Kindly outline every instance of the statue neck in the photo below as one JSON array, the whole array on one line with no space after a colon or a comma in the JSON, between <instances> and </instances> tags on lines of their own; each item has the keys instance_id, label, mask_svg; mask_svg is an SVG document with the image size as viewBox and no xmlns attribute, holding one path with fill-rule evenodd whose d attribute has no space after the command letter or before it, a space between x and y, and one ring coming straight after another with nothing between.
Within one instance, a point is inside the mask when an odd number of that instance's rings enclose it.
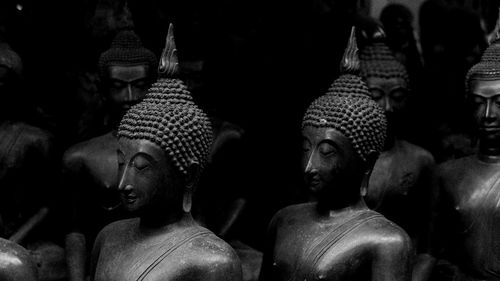
<instances>
[{"instance_id":1,"label":"statue neck","mask_svg":"<svg viewBox=\"0 0 500 281\"><path fill-rule=\"evenodd\" d=\"M169 210L152 210L149 212L147 212L140 216L140 222L141 228L148 229L162 229L170 225L174 225L180 223L192 221L193 219L190 212L184 212L181 208L177 208L174 211L173 208L169 208ZM165 215L159 215L163 213Z\"/></svg>"},{"instance_id":2,"label":"statue neck","mask_svg":"<svg viewBox=\"0 0 500 281\"><path fill-rule=\"evenodd\" d=\"M338 200L339 203L332 201L327 202L319 200L317 205L318 211L321 215L331 217L339 215L348 212L366 209L368 208L365 203L364 199L359 195L357 197L350 200L345 200L347 198L343 198L344 200Z\"/></svg>"},{"instance_id":3,"label":"statue neck","mask_svg":"<svg viewBox=\"0 0 500 281\"><path fill-rule=\"evenodd\" d=\"M478 157L481 161L489 163L499 163L500 161L500 147L498 144L494 144L483 141L480 140L479 144Z\"/></svg>"}]
</instances>

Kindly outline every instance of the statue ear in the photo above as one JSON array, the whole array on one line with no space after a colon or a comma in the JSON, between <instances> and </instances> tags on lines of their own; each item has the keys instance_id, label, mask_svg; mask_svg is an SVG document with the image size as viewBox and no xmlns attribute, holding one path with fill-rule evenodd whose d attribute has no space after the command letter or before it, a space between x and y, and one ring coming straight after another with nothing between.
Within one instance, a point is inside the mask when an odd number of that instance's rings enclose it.
<instances>
[{"instance_id":1,"label":"statue ear","mask_svg":"<svg viewBox=\"0 0 500 281\"><path fill-rule=\"evenodd\" d=\"M199 177L200 171L200 164L197 162L199 161L192 160L189 165L187 169L187 177L186 186L189 188L193 189L196 185Z\"/></svg>"},{"instance_id":2,"label":"statue ear","mask_svg":"<svg viewBox=\"0 0 500 281\"><path fill-rule=\"evenodd\" d=\"M365 170L364 172L362 181L360 191L361 196L366 196L369 186L369 180L375 164L378 158L379 154L380 153L372 150L368 154L366 158L365 166Z\"/></svg>"},{"instance_id":3,"label":"statue ear","mask_svg":"<svg viewBox=\"0 0 500 281\"><path fill-rule=\"evenodd\" d=\"M192 205L192 197L199 178L200 170L200 166L198 162L196 161L191 161L191 162L187 169L186 184L185 191L184 189L183 206L183 210L187 213L191 211Z\"/></svg>"}]
</instances>

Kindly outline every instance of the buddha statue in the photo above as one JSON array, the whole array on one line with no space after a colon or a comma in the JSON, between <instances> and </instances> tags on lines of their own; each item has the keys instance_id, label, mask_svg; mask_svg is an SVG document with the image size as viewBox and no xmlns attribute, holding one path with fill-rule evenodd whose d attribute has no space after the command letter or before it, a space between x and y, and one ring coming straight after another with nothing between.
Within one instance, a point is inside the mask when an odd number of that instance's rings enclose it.
<instances>
[{"instance_id":1,"label":"buddha statue","mask_svg":"<svg viewBox=\"0 0 500 281\"><path fill-rule=\"evenodd\" d=\"M0 280L5 281L17 281L21 280L26 281L35 281L39 280L38 278L37 269L29 253L26 249L19 245L11 241L0 238Z\"/></svg>"},{"instance_id":2,"label":"buddha statue","mask_svg":"<svg viewBox=\"0 0 500 281\"><path fill-rule=\"evenodd\" d=\"M0 42L0 91L2 98L0 106L0 236L26 248L30 251L24 250L34 262L40 278L44 280L53 280L49 276L56 276L60 277L65 275L64 267L57 267L64 262L64 257L61 238L62 234L54 225L57 211L55 182L57 167L55 152L55 138L50 132L33 125L30 116L34 115L26 90L23 86L25 82L23 75L23 63L21 57L5 42ZM13 258L19 246L10 249L12 243L4 242L6 259ZM55 265L49 275L46 268ZM25 263L19 263L19 268L24 267ZM27 278L17 280L32 280ZM24 257L19 257L22 262Z\"/></svg>"},{"instance_id":3,"label":"buddha statue","mask_svg":"<svg viewBox=\"0 0 500 281\"><path fill-rule=\"evenodd\" d=\"M210 122L207 116L191 99L189 93L176 78L178 71L176 52L173 42L172 26L170 26L166 46L160 61L160 80L154 84L143 101L131 108L122 119L118 132L119 141L118 160L120 179L118 188L122 204L126 210L137 217L114 222L106 226L99 234L93 247L91 267L91 280L97 281L126 280L241 280L241 266L237 256L230 246L210 231L198 225L191 215L192 196L198 181L200 173L205 166L212 142L212 131ZM154 89L161 86L179 91L155 91Z\"/></svg>"},{"instance_id":4,"label":"buddha statue","mask_svg":"<svg viewBox=\"0 0 500 281\"><path fill-rule=\"evenodd\" d=\"M361 74L365 80L371 96L384 111L388 125L386 141L383 150L376 162L371 175L365 200L366 204L372 209L380 213L403 228L411 238L413 242L414 250L419 254L416 260L414 278L418 275L425 279L422 275L430 273L421 272L421 265L429 261L428 235L431 212L431 191L434 163L434 158L428 151L401 138L401 129L404 119L403 112L407 107L410 91L408 76L405 67L399 63L385 43L384 31L380 28L373 35L369 43L360 50Z\"/></svg>"},{"instance_id":5,"label":"buddha statue","mask_svg":"<svg viewBox=\"0 0 500 281\"><path fill-rule=\"evenodd\" d=\"M497 24L496 34L489 46L482 55L481 60L470 69L466 76L467 102L475 121L478 143L478 149L477 154L445 162L437 167L435 214L433 228L434 254L438 260L435 272L437 276L436 280L500 280L500 249L499 245L500 225L500 186L499 182L500 174L500 34L499 30L500 18Z\"/></svg>"},{"instance_id":6,"label":"buddha statue","mask_svg":"<svg viewBox=\"0 0 500 281\"><path fill-rule=\"evenodd\" d=\"M22 61L18 54L11 49L7 43L0 43L0 90L3 100L0 106L0 183L2 195L0 201L0 237L7 238L14 234L19 228L42 208L48 205L52 188L55 165L53 151L53 136L47 131L28 124L24 119L24 110L29 104L21 99L25 97L22 88L22 72L23 66Z\"/></svg>"},{"instance_id":7,"label":"buddha statue","mask_svg":"<svg viewBox=\"0 0 500 281\"><path fill-rule=\"evenodd\" d=\"M378 213L369 209L363 200L372 168L384 144L386 127L384 112L370 97L367 86L358 75L359 69L356 41L353 28L341 65L341 76L333 82L328 93L314 100L305 113L302 124L303 146L303 165L306 183L317 201L286 207L276 213L270 224L260 280L410 280L410 265L411 241L406 233L401 228Z\"/></svg>"},{"instance_id":8,"label":"buddha statue","mask_svg":"<svg viewBox=\"0 0 500 281\"><path fill-rule=\"evenodd\" d=\"M100 56L99 63L100 74L108 105L107 110L106 127L108 131L102 135L72 146L64 153L62 166L63 186L69 198L68 207L71 222L66 237L66 250L67 262L71 281L82 281L88 273L87 266L88 257L96 235L106 224L124 217L125 213L121 209L117 189L118 185L117 160L116 151L118 147L117 127L125 112L133 105L142 100L155 76L157 71L157 60L154 54L142 46L140 39L132 30L122 30L115 37L110 48Z\"/></svg>"}]
</instances>

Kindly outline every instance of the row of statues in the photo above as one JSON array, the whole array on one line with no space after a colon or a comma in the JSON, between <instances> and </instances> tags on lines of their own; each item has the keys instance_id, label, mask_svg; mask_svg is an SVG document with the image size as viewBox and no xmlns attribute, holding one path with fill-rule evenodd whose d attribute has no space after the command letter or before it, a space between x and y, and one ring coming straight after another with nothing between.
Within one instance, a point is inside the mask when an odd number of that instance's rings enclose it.
<instances>
[{"instance_id":1,"label":"row of statues","mask_svg":"<svg viewBox=\"0 0 500 281\"><path fill-rule=\"evenodd\" d=\"M384 31L380 28L367 35L370 40L358 53L356 30L352 29L341 64L341 74L324 94L312 102L305 112L302 123L302 167L305 183L312 196L307 203L289 206L277 212L269 224L261 265L257 254L258 263L245 259L223 238L245 204L235 197L234 206L219 227L213 227L203 215L211 211L197 210L196 189L203 186L204 172L221 147L230 139L241 137L241 131L222 126L205 113L193 98L181 78L172 24L160 60L143 46L135 33L128 29L117 33L110 49L101 55L99 67L109 104L103 135L75 145L65 152L62 161L62 185L69 204L61 207L71 224L64 231L65 262L70 280L152 280L339 280L500 280L500 239L497 235L500 185L500 32L478 62L469 72L466 79L470 108L476 122L479 147L476 155L446 162L436 167L433 156L424 149L399 138L401 115L411 91L406 71L384 43ZM49 141L39 141L50 136L25 124L7 119L2 124L0 182L14 194L5 197L1 207L2 237L9 238L0 241L0 276L7 275L1 280L36 280L35 263L23 247L25 229L55 212L43 193L25 208L16 202L28 194L37 194L36 185L26 184L14 186L10 181L17 177L30 181L27 170L8 164L51 161ZM4 87L2 70L15 71L15 55L10 55L9 59L0 60L0 87ZM52 172L46 172L39 177L53 176ZM32 222L23 228L25 220Z\"/></svg>"}]
</instances>

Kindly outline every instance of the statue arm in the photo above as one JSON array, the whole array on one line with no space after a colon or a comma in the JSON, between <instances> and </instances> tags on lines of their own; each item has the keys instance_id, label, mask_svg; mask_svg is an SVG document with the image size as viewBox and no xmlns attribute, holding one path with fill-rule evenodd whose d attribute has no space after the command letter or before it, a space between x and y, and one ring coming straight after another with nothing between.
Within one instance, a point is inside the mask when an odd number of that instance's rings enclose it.
<instances>
[{"instance_id":1,"label":"statue arm","mask_svg":"<svg viewBox=\"0 0 500 281\"><path fill-rule=\"evenodd\" d=\"M94 281L96 271L97 263L98 262L102 243L103 236L107 236L104 234L102 234L106 231L106 227L105 229L101 230L96 239L92 249L90 264L90 281Z\"/></svg>"},{"instance_id":2,"label":"statue arm","mask_svg":"<svg viewBox=\"0 0 500 281\"><path fill-rule=\"evenodd\" d=\"M437 183L435 173L435 166L434 159L429 155L424 161L424 162L418 182L417 189L417 194L414 207L419 209L417 211L419 215L416 219L418 219L417 229L417 243L415 251L419 254L426 254L430 253L430 232L432 220L433 206L433 197L435 197L433 192Z\"/></svg>"},{"instance_id":3,"label":"statue arm","mask_svg":"<svg viewBox=\"0 0 500 281\"><path fill-rule=\"evenodd\" d=\"M412 281L425 281L429 280L435 264L436 260L431 253L431 231L435 213L434 211L437 197L437 193L436 192L438 188L435 163L433 158L430 158L424 167L422 174L422 179L419 183L419 188L422 192L420 197L419 202L429 202L429 204L421 204L423 214L419 229L417 244L417 252L418 254L416 258L412 273Z\"/></svg>"},{"instance_id":4,"label":"statue arm","mask_svg":"<svg viewBox=\"0 0 500 281\"><path fill-rule=\"evenodd\" d=\"M68 268L69 278L70 281L85 281L85 267L87 258L86 241L85 237L82 233L76 232L72 232L67 234L65 238L66 260Z\"/></svg>"},{"instance_id":5,"label":"statue arm","mask_svg":"<svg viewBox=\"0 0 500 281\"><path fill-rule=\"evenodd\" d=\"M272 279L273 255L276 236L276 220L277 215L275 215L271 221L269 225L267 234L265 242L265 247L263 253L263 258L259 276L259 281L273 280Z\"/></svg>"},{"instance_id":6,"label":"statue arm","mask_svg":"<svg viewBox=\"0 0 500 281\"><path fill-rule=\"evenodd\" d=\"M407 234L401 231L401 233L394 234L390 236L384 236L384 240L388 240L386 242L382 242L377 247L372 264L372 281L392 281L396 280L401 281L411 281L411 275L410 265L411 259L411 242Z\"/></svg>"},{"instance_id":7,"label":"statue arm","mask_svg":"<svg viewBox=\"0 0 500 281\"><path fill-rule=\"evenodd\" d=\"M76 179L82 175L81 171L82 171L80 160L70 152L66 152L63 158L62 171L62 187L68 201L64 207L65 211L69 215L64 219L67 219L69 223L69 229L66 230L65 241L66 261L68 269L69 279L71 281L81 281L85 280L86 274L86 267L88 258L86 237L81 230L81 226L80 215L82 207L80 203L82 201L81 194L81 187Z\"/></svg>"}]
</instances>

